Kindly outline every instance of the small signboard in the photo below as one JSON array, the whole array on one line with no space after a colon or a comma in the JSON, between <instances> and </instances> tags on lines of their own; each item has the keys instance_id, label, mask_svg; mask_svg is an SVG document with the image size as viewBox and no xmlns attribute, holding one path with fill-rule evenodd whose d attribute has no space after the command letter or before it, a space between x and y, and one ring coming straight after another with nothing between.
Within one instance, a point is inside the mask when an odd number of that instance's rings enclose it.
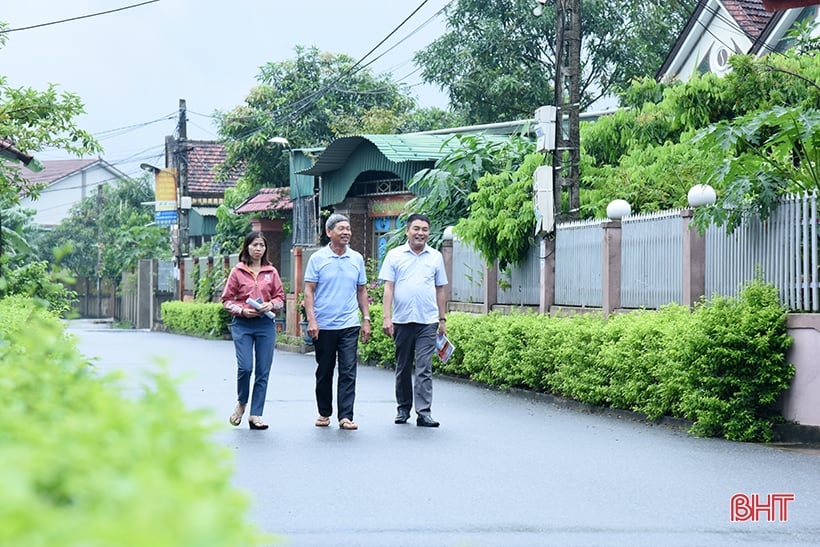
<instances>
[{"instance_id":1,"label":"small signboard","mask_svg":"<svg viewBox=\"0 0 820 547\"><path fill-rule=\"evenodd\" d=\"M176 225L178 222L177 213L176 209L171 211L155 211L155 217L154 224L160 226L169 226Z\"/></svg>"}]
</instances>

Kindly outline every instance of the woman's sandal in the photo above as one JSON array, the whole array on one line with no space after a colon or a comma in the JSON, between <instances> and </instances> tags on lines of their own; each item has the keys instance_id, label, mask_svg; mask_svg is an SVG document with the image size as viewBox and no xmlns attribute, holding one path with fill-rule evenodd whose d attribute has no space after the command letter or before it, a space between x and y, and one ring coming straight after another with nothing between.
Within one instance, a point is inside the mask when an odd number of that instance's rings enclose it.
<instances>
[{"instance_id":1,"label":"woman's sandal","mask_svg":"<svg viewBox=\"0 0 820 547\"><path fill-rule=\"evenodd\" d=\"M237 404L233 413L229 418L229 423L235 427L240 425L245 408L245 405Z\"/></svg>"},{"instance_id":2,"label":"woman's sandal","mask_svg":"<svg viewBox=\"0 0 820 547\"><path fill-rule=\"evenodd\" d=\"M325 427L329 426L330 422L330 418L328 417L323 416L319 416L315 422L315 426L318 427Z\"/></svg>"},{"instance_id":3,"label":"woman's sandal","mask_svg":"<svg viewBox=\"0 0 820 547\"><path fill-rule=\"evenodd\" d=\"M339 423L339 428L345 430L357 430L358 426L354 422L347 418L343 418Z\"/></svg>"},{"instance_id":4,"label":"woman's sandal","mask_svg":"<svg viewBox=\"0 0 820 547\"><path fill-rule=\"evenodd\" d=\"M269 428L269 425L262 421L261 417L257 416L249 416L248 420L250 429L255 430L264 430Z\"/></svg>"}]
</instances>

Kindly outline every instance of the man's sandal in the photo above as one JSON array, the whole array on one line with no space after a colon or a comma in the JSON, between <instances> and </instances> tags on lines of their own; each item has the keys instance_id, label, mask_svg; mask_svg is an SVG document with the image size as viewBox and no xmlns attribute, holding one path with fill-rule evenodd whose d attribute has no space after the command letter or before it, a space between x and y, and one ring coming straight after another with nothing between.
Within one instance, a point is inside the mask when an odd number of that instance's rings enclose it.
<instances>
[{"instance_id":1,"label":"man's sandal","mask_svg":"<svg viewBox=\"0 0 820 547\"><path fill-rule=\"evenodd\" d=\"M318 427L325 427L329 426L330 422L330 418L328 417L323 416L319 416L315 422L315 426Z\"/></svg>"},{"instance_id":2,"label":"man's sandal","mask_svg":"<svg viewBox=\"0 0 820 547\"><path fill-rule=\"evenodd\" d=\"M245 408L245 405L237 404L233 413L229 418L229 423L235 427L240 425Z\"/></svg>"},{"instance_id":3,"label":"man's sandal","mask_svg":"<svg viewBox=\"0 0 820 547\"><path fill-rule=\"evenodd\" d=\"M343 418L339 423L339 428L345 430L357 430L358 426L354 422L347 418Z\"/></svg>"}]
</instances>

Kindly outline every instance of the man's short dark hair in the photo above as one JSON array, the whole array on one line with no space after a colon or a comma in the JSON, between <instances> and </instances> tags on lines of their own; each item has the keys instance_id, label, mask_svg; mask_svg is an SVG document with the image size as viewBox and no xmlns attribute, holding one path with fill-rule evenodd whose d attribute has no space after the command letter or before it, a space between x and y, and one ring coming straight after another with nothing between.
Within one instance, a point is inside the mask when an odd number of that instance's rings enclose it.
<instances>
[{"instance_id":1,"label":"man's short dark hair","mask_svg":"<svg viewBox=\"0 0 820 547\"><path fill-rule=\"evenodd\" d=\"M409 226L413 221L420 220L426 223L430 226L431 224L429 217L423 214L417 213L412 214L407 217L406 225Z\"/></svg>"}]
</instances>

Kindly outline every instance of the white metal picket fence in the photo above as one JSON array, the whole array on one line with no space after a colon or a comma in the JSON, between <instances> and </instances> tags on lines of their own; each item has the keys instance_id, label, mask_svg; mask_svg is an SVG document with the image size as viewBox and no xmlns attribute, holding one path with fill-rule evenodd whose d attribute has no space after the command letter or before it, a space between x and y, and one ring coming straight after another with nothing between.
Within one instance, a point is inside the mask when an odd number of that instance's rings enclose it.
<instances>
[{"instance_id":1,"label":"white metal picket fence","mask_svg":"<svg viewBox=\"0 0 820 547\"><path fill-rule=\"evenodd\" d=\"M636 215L625 218L622 223L621 244L621 305L626 308L655 308L671 302L681 303L683 301L682 270L683 220L678 209L662 212Z\"/></svg>"},{"instance_id":2,"label":"white metal picket fence","mask_svg":"<svg viewBox=\"0 0 820 547\"><path fill-rule=\"evenodd\" d=\"M712 226L706 232L705 296L710 298L716 295L733 296L759 273L763 279L778 289L782 303L792 311L820 311L820 282L818 278L818 195L814 193L784 198L769 220L762 222L755 218L746 220L731 234L727 235L724 228ZM626 217L621 226L621 306L625 308L655 308L671 302L681 303L683 298L683 219L679 210ZM555 233L555 304L560 306L602 307L603 241L602 219L558 224ZM454 244L452 290L454 302L483 302L483 258L463 241L455 240ZM537 306L540 280L538 248L534 248L526 262L499 276L498 303Z\"/></svg>"},{"instance_id":3,"label":"white metal picket fence","mask_svg":"<svg viewBox=\"0 0 820 547\"><path fill-rule=\"evenodd\" d=\"M568 222L556 225L555 258L555 301L557 305L581 307L600 307L602 303L602 280L603 244L601 220Z\"/></svg>"},{"instance_id":4,"label":"white metal picket fence","mask_svg":"<svg viewBox=\"0 0 820 547\"><path fill-rule=\"evenodd\" d=\"M816 192L783 199L772 216L765 223L755 218L748 219L731 234L726 234L724 228L712 226L706 231L706 296L720 295L734 296L744 284L753 279L759 273L765 281L777 287L781 302L792 311L820 311L820 302L818 298L818 196Z\"/></svg>"}]
</instances>

